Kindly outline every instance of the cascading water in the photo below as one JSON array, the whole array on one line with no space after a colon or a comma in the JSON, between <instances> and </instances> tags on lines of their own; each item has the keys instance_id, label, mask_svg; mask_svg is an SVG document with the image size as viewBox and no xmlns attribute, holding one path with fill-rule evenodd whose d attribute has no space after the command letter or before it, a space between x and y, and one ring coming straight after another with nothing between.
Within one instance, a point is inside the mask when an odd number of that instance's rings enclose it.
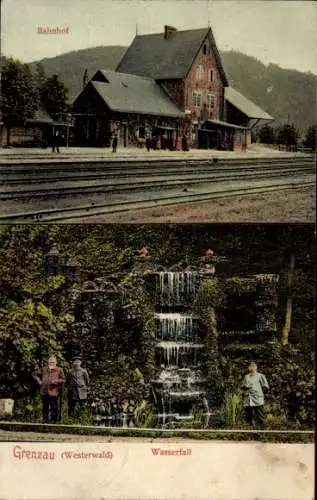
<instances>
[{"instance_id":1,"label":"cascading water","mask_svg":"<svg viewBox=\"0 0 317 500\"><path fill-rule=\"evenodd\" d=\"M158 424L164 425L171 420L179 420L193 417L194 408L198 401L208 413L208 405L203 388L203 380L199 369L202 350L204 346L199 340L197 324L197 318L185 310L192 305L202 280L198 272L159 272L156 277L156 302L161 311L155 314L157 363L162 369L153 384L155 391L160 394L162 403L161 412L158 416ZM174 312L180 309L184 312Z\"/></svg>"},{"instance_id":2,"label":"cascading water","mask_svg":"<svg viewBox=\"0 0 317 500\"><path fill-rule=\"evenodd\" d=\"M183 306L183 304L189 300L192 300L196 293L199 286L200 276L198 272L158 272L158 279L156 285L156 294L159 304L163 307Z\"/></svg>"}]
</instances>

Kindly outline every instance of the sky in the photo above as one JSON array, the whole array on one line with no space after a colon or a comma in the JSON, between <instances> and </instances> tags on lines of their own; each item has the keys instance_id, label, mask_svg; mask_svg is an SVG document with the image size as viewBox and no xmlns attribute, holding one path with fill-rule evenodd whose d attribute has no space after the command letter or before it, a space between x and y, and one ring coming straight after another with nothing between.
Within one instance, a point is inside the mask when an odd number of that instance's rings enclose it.
<instances>
[{"instance_id":1,"label":"sky","mask_svg":"<svg viewBox=\"0 0 317 500\"><path fill-rule=\"evenodd\" d=\"M165 24L171 25L180 30L207 27L210 22L219 50L236 50L257 58L266 64L274 63L284 67L317 74L317 2L306 1L270 0L79 0L2 0L1 31L1 48L2 54L20 59L25 62L29 62L75 50L98 46L119 45L129 46L136 34L136 25L139 34L155 33L162 32ZM38 28L54 28L67 29L68 33L60 34L38 34Z\"/></svg>"}]
</instances>

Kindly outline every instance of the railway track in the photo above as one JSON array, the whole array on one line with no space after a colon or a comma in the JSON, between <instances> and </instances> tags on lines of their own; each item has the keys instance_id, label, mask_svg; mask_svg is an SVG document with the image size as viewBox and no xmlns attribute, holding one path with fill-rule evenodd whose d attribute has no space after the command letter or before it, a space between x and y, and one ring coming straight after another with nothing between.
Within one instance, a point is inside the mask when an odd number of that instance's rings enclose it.
<instances>
[{"instance_id":1,"label":"railway track","mask_svg":"<svg viewBox=\"0 0 317 500\"><path fill-rule=\"evenodd\" d=\"M159 196L147 197L141 200L130 199L113 201L96 204L85 204L67 207L16 213L11 213L4 215L0 215L0 223L41 222L51 222L58 221L71 222L75 220L97 215L118 213L123 212L129 212L129 210L140 210L160 206L173 205L204 201L239 196L264 193L312 186L316 183L314 179L306 181L304 180L282 183L268 183L261 186L248 186L244 188L218 189L200 191L191 193L167 194Z\"/></svg>"},{"instance_id":2,"label":"railway track","mask_svg":"<svg viewBox=\"0 0 317 500\"><path fill-rule=\"evenodd\" d=\"M0 195L1 211L0 222L43 221L71 220L89 216L126 211L164 205L178 204L259 193L310 186L315 183L315 165L311 158L300 157L277 159L239 159L214 161L197 159L170 161L133 161L90 162L74 161L55 164L44 162L36 163L28 159L27 163L0 164ZM10 205L10 209L6 209L6 203Z\"/></svg>"},{"instance_id":3,"label":"railway track","mask_svg":"<svg viewBox=\"0 0 317 500\"><path fill-rule=\"evenodd\" d=\"M261 164L213 164L200 162L197 164L189 162L185 164L181 163L168 165L159 163L142 165L113 165L93 164L88 167L83 164L64 165L48 166L44 165L28 167L11 167L4 170L0 167L0 185L5 186L19 185L18 186L43 183L94 181L112 179L129 179L133 180L137 179L144 180L148 177L158 176L171 177L174 175L179 176L218 176L263 174L264 175L292 175L299 172L308 173L312 171L312 162L306 160L294 163L284 162L280 162Z\"/></svg>"}]
</instances>

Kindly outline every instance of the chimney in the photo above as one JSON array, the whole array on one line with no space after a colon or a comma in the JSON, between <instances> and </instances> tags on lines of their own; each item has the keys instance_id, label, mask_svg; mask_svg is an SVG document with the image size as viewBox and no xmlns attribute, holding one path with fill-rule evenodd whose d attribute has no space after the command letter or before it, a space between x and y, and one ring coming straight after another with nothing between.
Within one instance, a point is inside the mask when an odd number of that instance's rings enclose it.
<instances>
[{"instance_id":1,"label":"chimney","mask_svg":"<svg viewBox=\"0 0 317 500\"><path fill-rule=\"evenodd\" d=\"M176 28L171 26L165 25L164 28L164 39L169 39L172 35L173 33L177 31L177 29Z\"/></svg>"}]
</instances>

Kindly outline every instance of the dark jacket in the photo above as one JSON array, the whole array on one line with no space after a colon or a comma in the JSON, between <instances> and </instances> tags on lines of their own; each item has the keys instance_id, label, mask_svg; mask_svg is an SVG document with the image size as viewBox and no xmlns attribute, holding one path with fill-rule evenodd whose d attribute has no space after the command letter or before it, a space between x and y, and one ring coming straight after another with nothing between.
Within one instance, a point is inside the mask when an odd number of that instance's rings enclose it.
<instances>
[{"instance_id":1,"label":"dark jacket","mask_svg":"<svg viewBox=\"0 0 317 500\"><path fill-rule=\"evenodd\" d=\"M59 394L63 384L65 383L65 378L63 370L59 367L55 367L51 369L49 367L45 367L42 369L38 370L33 373L33 376L38 383L40 383L40 391L41 395L47 395L57 397Z\"/></svg>"},{"instance_id":2,"label":"dark jacket","mask_svg":"<svg viewBox=\"0 0 317 500\"><path fill-rule=\"evenodd\" d=\"M87 400L87 395L89 382L89 378L87 370L81 367L77 369L72 368L67 375L66 384L68 388L68 398L76 400Z\"/></svg>"}]
</instances>

